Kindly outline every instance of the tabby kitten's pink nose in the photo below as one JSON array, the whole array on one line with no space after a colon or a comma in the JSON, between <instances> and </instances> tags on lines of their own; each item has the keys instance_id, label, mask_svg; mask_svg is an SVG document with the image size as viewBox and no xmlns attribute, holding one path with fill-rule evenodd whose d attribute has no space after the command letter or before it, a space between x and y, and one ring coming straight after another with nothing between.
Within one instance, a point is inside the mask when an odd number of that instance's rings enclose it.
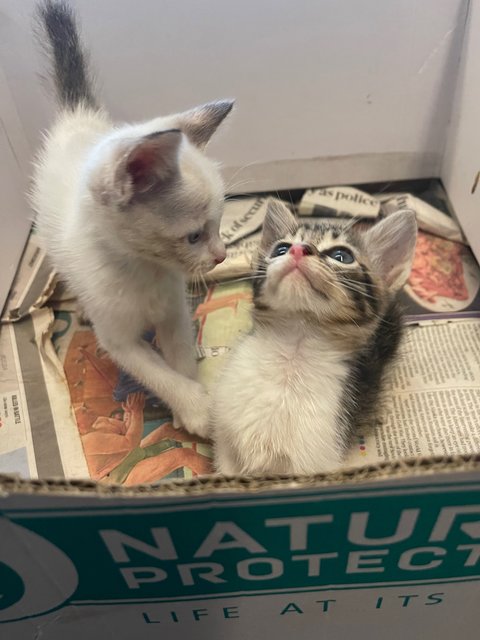
<instances>
[{"instance_id":1,"label":"tabby kitten's pink nose","mask_svg":"<svg viewBox=\"0 0 480 640\"><path fill-rule=\"evenodd\" d=\"M308 255L312 255L312 250L310 246L305 244L292 244L288 252L293 256L296 261L299 261L303 257Z\"/></svg>"}]
</instances>

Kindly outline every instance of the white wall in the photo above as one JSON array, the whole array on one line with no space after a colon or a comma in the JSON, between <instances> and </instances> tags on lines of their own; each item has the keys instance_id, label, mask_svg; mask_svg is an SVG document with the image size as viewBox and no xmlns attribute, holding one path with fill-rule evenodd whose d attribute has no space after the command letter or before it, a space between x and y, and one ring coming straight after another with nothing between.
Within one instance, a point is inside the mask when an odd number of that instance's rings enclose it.
<instances>
[{"instance_id":1,"label":"white wall","mask_svg":"<svg viewBox=\"0 0 480 640\"><path fill-rule=\"evenodd\" d=\"M30 149L24 136L24 132L22 127L2 69L0 64L0 313L8 293L27 237L30 229L30 220L31 214L24 196L27 185L27 179L30 157Z\"/></svg>"},{"instance_id":2,"label":"white wall","mask_svg":"<svg viewBox=\"0 0 480 640\"><path fill-rule=\"evenodd\" d=\"M480 260L480 177L474 193L472 191L477 175L480 171L480 0L471 0L470 14L466 33L453 114L442 171L442 177L451 201L479 262Z\"/></svg>"},{"instance_id":3,"label":"white wall","mask_svg":"<svg viewBox=\"0 0 480 640\"><path fill-rule=\"evenodd\" d=\"M121 119L143 119L218 97L236 96L239 107L229 129L212 145L211 152L232 169L254 162L263 165L254 171L259 183L244 188L288 186L272 183L265 162L391 152L391 162L373 168L391 178L435 173L439 168L465 17L467 0L76 0L76 4L97 72L103 83L103 98L114 116ZM34 72L39 63L31 44L30 25L33 0L0 0L0 54L30 145L36 145L39 129L49 122L50 110L38 87ZM290 164L282 179L292 187L321 182L324 163L320 162L312 176L292 175Z\"/></svg>"}]
</instances>

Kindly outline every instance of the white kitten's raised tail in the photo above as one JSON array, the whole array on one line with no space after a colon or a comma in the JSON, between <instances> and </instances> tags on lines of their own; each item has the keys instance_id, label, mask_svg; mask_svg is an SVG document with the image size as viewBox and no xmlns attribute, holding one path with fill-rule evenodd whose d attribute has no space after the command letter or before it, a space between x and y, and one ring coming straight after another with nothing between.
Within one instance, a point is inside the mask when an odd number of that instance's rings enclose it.
<instances>
[{"instance_id":1,"label":"white kitten's raised tail","mask_svg":"<svg viewBox=\"0 0 480 640\"><path fill-rule=\"evenodd\" d=\"M219 236L219 226L223 208L223 185L217 166L203 154L203 149L234 103L229 100L214 102L185 112L133 125L114 125L104 110L97 106L83 51L80 45L73 13L65 3L49 1L39 7L39 21L48 42L60 110L55 123L47 135L36 165L32 195L38 232L56 270L68 283L93 326L99 343L122 368L151 390L173 410L176 427L182 425L192 432L203 435L207 424L208 399L203 387L195 381L196 369L190 319L185 296L185 275L208 271L225 258L225 247ZM154 326L161 355L142 339L143 331Z\"/></svg>"}]
</instances>

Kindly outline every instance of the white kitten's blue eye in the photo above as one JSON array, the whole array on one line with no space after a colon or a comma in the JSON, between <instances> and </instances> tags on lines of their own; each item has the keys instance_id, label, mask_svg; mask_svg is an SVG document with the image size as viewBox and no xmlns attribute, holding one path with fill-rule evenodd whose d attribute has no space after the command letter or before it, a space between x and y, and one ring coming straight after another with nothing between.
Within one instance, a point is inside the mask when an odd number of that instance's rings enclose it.
<instances>
[{"instance_id":1,"label":"white kitten's blue eye","mask_svg":"<svg viewBox=\"0 0 480 640\"><path fill-rule=\"evenodd\" d=\"M197 231L188 235L187 239L190 244L195 244L200 241L201 237L202 237L202 233L201 231Z\"/></svg>"},{"instance_id":2,"label":"white kitten's blue eye","mask_svg":"<svg viewBox=\"0 0 480 640\"><path fill-rule=\"evenodd\" d=\"M344 247L337 247L328 251L326 254L333 259L344 264L352 264L355 260L352 252L348 249Z\"/></svg>"},{"instance_id":3,"label":"white kitten's blue eye","mask_svg":"<svg viewBox=\"0 0 480 640\"><path fill-rule=\"evenodd\" d=\"M291 246L291 244L284 242L282 242L277 245L273 250L271 254L271 258L276 257L284 255L288 252Z\"/></svg>"}]
</instances>

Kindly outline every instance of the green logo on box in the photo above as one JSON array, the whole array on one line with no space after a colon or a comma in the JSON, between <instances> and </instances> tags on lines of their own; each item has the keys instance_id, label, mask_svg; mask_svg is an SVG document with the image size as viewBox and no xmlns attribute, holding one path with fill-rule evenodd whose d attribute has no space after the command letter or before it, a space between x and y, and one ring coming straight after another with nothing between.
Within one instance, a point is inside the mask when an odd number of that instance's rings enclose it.
<instances>
[{"instance_id":1,"label":"green logo on box","mask_svg":"<svg viewBox=\"0 0 480 640\"><path fill-rule=\"evenodd\" d=\"M480 497L478 489L441 491L437 488L365 490L361 488L301 494L225 497L155 504L152 500L122 500L104 507L95 499L90 507L9 513L9 519L0 518L0 591L0 622L37 614L73 601L100 602L194 597L342 586L355 587L426 580L435 581L480 576Z\"/></svg>"}]
</instances>

